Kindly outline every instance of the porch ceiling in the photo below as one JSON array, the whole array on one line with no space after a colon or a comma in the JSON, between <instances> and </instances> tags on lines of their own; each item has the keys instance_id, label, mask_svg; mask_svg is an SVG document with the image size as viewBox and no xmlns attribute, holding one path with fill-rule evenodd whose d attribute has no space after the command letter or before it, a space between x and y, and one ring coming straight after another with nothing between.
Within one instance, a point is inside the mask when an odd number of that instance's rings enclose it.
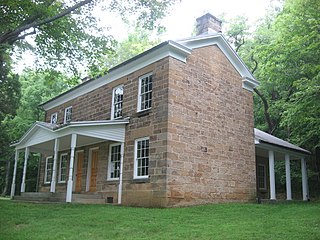
<instances>
[{"instance_id":1,"label":"porch ceiling","mask_svg":"<svg viewBox=\"0 0 320 240\"><path fill-rule=\"evenodd\" d=\"M129 122L128 118L123 120L92 121L78 122L72 122L66 125L57 125L40 122L36 122L24 135L19 141L10 146L14 146L17 150L29 147L30 151L44 153L52 153L54 148L54 142L57 137L60 142L59 150L65 150L70 148L72 134L78 134L76 145L78 147L105 141L110 141L123 142L125 137L125 125Z\"/></svg>"}]
</instances>

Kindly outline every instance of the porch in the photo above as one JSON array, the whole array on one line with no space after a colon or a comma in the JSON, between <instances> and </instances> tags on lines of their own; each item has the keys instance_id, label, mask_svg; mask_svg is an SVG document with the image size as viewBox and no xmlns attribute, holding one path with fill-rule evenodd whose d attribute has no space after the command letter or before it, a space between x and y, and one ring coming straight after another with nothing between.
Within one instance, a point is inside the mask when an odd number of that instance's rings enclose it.
<instances>
[{"instance_id":1,"label":"porch","mask_svg":"<svg viewBox=\"0 0 320 240\"><path fill-rule=\"evenodd\" d=\"M117 203L121 205L122 185L122 170L125 130L125 126L129 120L124 120L92 121L78 122L74 122L64 125L59 125L40 122L36 122L17 143L13 144L16 150L11 195L12 199L28 201L34 200L37 201L61 202L100 203L113 202L113 198L117 199ZM117 171L118 178L114 180L114 187L113 191L117 196L108 197L104 194L97 191L97 181L99 154L99 147L91 147L102 145L112 145L111 143L117 144L119 150L118 155L119 157L117 167L114 171ZM41 186L40 192L25 192L25 187L27 172L27 168L30 152L40 153L45 163L41 171L42 177L40 178ZM21 196L15 196L17 167L20 152L24 152L24 164L21 185ZM84 175L82 170L85 163L86 173ZM84 162L86 153L86 163ZM103 164L107 166L108 162Z\"/></svg>"},{"instance_id":2,"label":"porch","mask_svg":"<svg viewBox=\"0 0 320 240\"><path fill-rule=\"evenodd\" d=\"M295 200L301 200L305 201L309 200L309 196L307 176L307 158L311 153L304 149L278 138L257 129L254 129L255 135L256 161L257 197L258 201L275 201L280 199L284 199L288 201ZM291 162L298 161L301 167L301 195L299 198L296 193L295 199L293 199L292 185ZM276 190L275 167L275 162L277 162L284 166L284 171L286 183L285 186L285 196L282 198L277 195Z\"/></svg>"}]
</instances>

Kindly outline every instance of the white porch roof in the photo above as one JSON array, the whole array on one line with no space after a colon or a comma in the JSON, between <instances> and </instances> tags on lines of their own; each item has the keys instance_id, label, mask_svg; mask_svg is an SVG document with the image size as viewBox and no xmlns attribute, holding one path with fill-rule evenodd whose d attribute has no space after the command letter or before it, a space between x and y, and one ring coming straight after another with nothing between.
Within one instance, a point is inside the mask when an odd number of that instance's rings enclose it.
<instances>
[{"instance_id":1,"label":"white porch roof","mask_svg":"<svg viewBox=\"0 0 320 240\"><path fill-rule=\"evenodd\" d=\"M130 122L127 118L122 120L87 121L72 122L68 124L59 125L36 121L31 127L22 137L20 140L12 144L17 150L23 149L29 147L30 151L50 154L53 153L54 139L59 138L60 142L60 146L59 150L65 150L70 148L71 138L72 133L78 135L76 147L78 147L96 143L108 140L118 142L124 142L125 136L125 125Z\"/></svg>"}]
</instances>

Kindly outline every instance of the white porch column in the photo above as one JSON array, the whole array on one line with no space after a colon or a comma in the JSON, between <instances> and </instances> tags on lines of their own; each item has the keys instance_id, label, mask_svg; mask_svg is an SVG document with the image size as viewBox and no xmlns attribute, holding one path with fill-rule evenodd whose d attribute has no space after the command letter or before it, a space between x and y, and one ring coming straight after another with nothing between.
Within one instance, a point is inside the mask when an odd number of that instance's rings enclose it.
<instances>
[{"instance_id":1,"label":"white porch column","mask_svg":"<svg viewBox=\"0 0 320 240\"><path fill-rule=\"evenodd\" d=\"M15 194L15 184L16 178L17 166L19 155L19 154L18 150L15 150L15 162L14 166L13 177L11 189L11 197L12 199Z\"/></svg>"},{"instance_id":2,"label":"white porch column","mask_svg":"<svg viewBox=\"0 0 320 240\"><path fill-rule=\"evenodd\" d=\"M27 146L25 149L25 153L24 164L23 173L21 187L21 192L25 192L25 181L26 177L27 165L29 154L29 149Z\"/></svg>"},{"instance_id":3,"label":"white porch column","mask_svg":"<svg viewBox=\"0 0 320 240\"><path fill-rule=\"evenodd\" d=\"M308 190L307 173L306 162L304 158L302 156L301 160L301 164L302 180L302 188L303 200L306 201L308 200Z\"/></svg>"},{"instance_id":4,"label":"white porch column","mask_svg":"<svg viewBox=\"0 0 320 240\"><path fill-rule=\"evenodd\" d=\"M75 151L77 136L77 134L72 134L71 141L71 150L70 159L69 170L69 174L67 186L66 202L70 202L72 201L72 197L73 181L73 168L75 155Z\"/></svg>"},{"instance_id":5,"label":"white porch column","mask_svg":"<svg viewBox=\"0 0 320 240\"><path fill-rule=\"evenodd\" d=\"M286 177L286 186L287 200L292 200L292 194L291 183L291 179L290 162L290 158L289 154L285 154L285 161Z\"/></svg>"},{"instance_id":6,"label":"white porch column","mask_svg":"<svg viewBox=\"0 0 320 240\"><path fill-rule=\"evenodd\" d=\"M122 142L121 145L121 151L120 149L121 153L120 164L119 179L118 194L118 204L121 204L122 200L122 181L123 171L123 167L124 151L124 142Z\"/></svg>"},{"instance_id":7,"label":"white porch column","mask_svg":"<svg viewBox=\"0 0 320 240\"><path fill-rule=\"evenodd\" d=\"M57 138L55 139L54 152L54 157L52 173L52 177L50 191L52 193L56 192L55 191L56 186L56 182L57 162L58 158L59 144L59 139Z\"/></svg>"},{"instance_id":8,"label":"white porch column","mask_svg":"<svg viewBox=\"0 0 320 240\"><path fill-rule=\"evenodd\" d=\"M275 177L274 166L274 152L273 150L269 150L269 167L270 183L270 200L276 200L275 181Z\"/></svg>"}]
</instances>

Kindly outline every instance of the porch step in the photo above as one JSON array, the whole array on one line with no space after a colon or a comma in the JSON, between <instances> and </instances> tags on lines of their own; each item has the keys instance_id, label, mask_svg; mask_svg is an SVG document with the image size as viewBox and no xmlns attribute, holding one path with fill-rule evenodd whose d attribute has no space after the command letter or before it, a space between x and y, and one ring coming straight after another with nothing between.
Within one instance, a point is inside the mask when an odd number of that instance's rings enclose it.
<instances>
[{"instance_id":1,"label":"porch step","mask_svg":"<svg viewBox=\"0 0 320 240\"><path fill-rule=\"evenodd\" d=\"M106 204L106 199L104 199L102 195L98 193L94 193L90 194L91 193L87 193L83 194L73 194L72 197L72 201L73 203L90 204Z\"/></svg>"},{"instance_id":2,"label":"porch step","mask_svg":"<svg viewBox=\"0 0 320 240\"><path fill-rule=\"evenodd\" d=\"M58 202L62 203L66 202L66 193L58 193L38 192L24 192L26 193L21 193L21 195L14 196L13 200L29 202ZM103 198L103 195L99 193L85 193L81 194L72 194L72 203L91 204L106 204L107 202L105 198Z\"/></svg>"},{"instance_id":3,"label":"porch step","mask_svg":"<svg viewBox=\"0 0 320 240\"><path fill-rule=\"evenodd\" d=\"M21 193L21 195L18 195L13 197L13 200L23 201L34 202L65 202L66 194L64 193L53 193L35 192L24 192L26 193Z\"/></svg>"}]
</instances>

